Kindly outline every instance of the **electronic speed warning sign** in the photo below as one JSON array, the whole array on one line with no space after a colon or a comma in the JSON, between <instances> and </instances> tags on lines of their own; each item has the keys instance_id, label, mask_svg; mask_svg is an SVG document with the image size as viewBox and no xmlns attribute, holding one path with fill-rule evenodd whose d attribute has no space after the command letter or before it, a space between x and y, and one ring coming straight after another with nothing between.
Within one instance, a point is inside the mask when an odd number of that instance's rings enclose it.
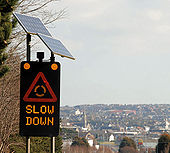
<instances>
[{"instance_id":1,"label":"electronic speed warning sign","mask_svg":"<svg viewBox=\"0 0 170 153\"><path fill-rule=\"evenodd\" d=\"M34 62L30 61L32 62L23 62L22 61L21 66L20 99L20 135L23 136L58 136L59 130L59 123L60 101L60 64L57 62Z\"/></svg>"}]
</instances>

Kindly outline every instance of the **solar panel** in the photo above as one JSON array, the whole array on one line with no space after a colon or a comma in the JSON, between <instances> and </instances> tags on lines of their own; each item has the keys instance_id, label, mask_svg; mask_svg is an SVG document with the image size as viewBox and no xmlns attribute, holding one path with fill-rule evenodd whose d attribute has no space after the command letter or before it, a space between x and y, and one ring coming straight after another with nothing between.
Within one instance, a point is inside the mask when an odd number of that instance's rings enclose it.
<instances>
[{"instance_id":1,"label":"solar panel","mask_svg":"<svg viewBox=\"0 0 170 153\"><path fill-rule=\"evenodd\" d=\"M39 18L29 16L23 15L16 13L14 13L14 15L18 21L27 33L32 34L36 34L40 33L46 35L51 36L51 35L44 25Z\"/></svg>"},{"instance_id":2,"label":"solar panel","mask_svg":"<svg viewBox=\"0 0 170 153\"><path fill-rule=\"evenodd\" d=\"M40 34L37 35L40 37L40 38L49 49L55 54L59 55L63 57L66 57L71 59L75 59L65 47L61 42L61 41L58 40L48 36Z\"/></svg>"},{"instance_id":3,"label":"solar panel","mask_svg":"<svg viewBox=\"0 0 170 153\"><path fill-rule=\"evenodd\" d=\"M56 39L52 38L51 34L49 32L39 18L23 15L17 13L13 13L16 18L25 31L30 34L34 34L39 36L40 38L44 43L50 50L51 51L55 54L72 59L75 59L60 41Z\"/></svg>"}]
</instances>

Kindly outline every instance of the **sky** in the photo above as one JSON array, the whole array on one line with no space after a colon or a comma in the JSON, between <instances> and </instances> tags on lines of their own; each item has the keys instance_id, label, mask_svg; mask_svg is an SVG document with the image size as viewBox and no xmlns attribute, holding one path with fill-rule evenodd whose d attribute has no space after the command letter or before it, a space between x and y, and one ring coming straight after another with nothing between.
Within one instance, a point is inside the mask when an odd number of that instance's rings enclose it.
<instances>
[{"instance_id":1,"label":"sky","mask_svg":"<svg viewBox=\"0 0 170 153\"><path fill-rule=\"evenodd\" d=\"M54 38L61 40L66 47L76 59L75 61L57 56L55 60L60 62L62 66L61 75L61 106L67 105L71 106L85 104L170 104L170 0L101 0L63 0L53 5L49 6L50 9L58 9L66 8L67 13L65 18L54 23L54 27L48 28Z\"/></svg>"}]
</instances>

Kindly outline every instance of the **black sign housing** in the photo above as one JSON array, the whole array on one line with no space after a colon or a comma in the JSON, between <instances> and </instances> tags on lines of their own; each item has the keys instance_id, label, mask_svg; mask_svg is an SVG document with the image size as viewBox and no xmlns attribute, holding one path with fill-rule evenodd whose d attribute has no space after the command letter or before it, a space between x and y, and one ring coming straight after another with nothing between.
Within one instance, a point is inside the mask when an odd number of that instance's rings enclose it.
<instances>
[{"instance_id":1,"label":"black sign housing","mask_svg":"<svg viewBox=\"0 0 170 153\"><path fill-rule=\"evenodd\" d=\"M25 61L21 63L21 67L20 90L20 135L23 136L47 136L51 137L54 136L58 136L59 132L59 128L60 104L60 63L56 62L32 62Z\"/></svg>"}]
</instances>

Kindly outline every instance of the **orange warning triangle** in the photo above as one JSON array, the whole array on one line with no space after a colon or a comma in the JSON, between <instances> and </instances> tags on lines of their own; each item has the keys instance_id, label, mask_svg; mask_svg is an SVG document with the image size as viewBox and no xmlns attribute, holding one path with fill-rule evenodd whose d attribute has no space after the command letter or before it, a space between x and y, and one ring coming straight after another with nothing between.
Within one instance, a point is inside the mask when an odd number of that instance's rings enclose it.
<instances>
[{"instance_id":1,"label":"orange warning triangle","mask_svg":"<svg viewBox=\"0 0 170 153\"><path fill-rule=\"evenodd\" d=\"M29 102L56 102L57 100L57 98L49 84L47 80L42 72L39 72L35 78L31 85L27 91L24 97L23 98L24 101ZM29 96L31 92L35 86L37 82L40 78L41 77L45 85L52 97L53 98L42 98L44 97L38 98L29 98Z\"/></svg>"}]
</instances>

